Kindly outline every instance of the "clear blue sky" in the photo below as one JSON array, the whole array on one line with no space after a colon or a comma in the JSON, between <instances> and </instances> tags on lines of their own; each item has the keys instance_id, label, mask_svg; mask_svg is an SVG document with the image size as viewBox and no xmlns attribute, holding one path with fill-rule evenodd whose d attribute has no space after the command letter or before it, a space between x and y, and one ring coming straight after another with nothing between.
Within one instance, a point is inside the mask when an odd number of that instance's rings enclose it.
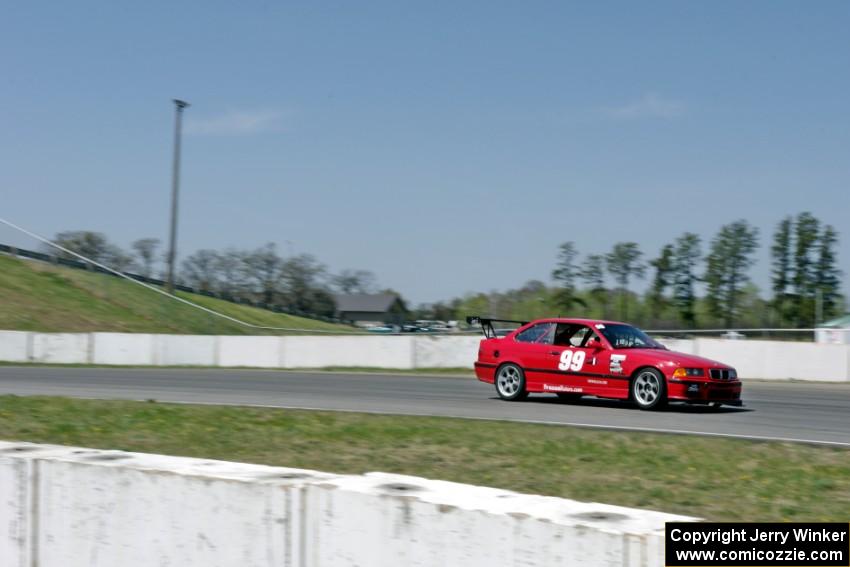
<instances>
[{"instance_id":1,"label":"clear blue sky","mask_svg":"<svg viewBox=\"0 0 850 567\"><path fill-rule=\"evenodd\" d=\"M840 267L850 273L850 38L850 2L353 2L56 2L6 3L0 23L0 209L2 216L50 236L64 229L98 229L123 246L142 236L167 238L173 97L187 99L179 251L182 257L198 248L252 247L276 241L281 251L312 252L333 270L367 268L415 303L452 297L468 291L515 287L532 278L548 281L559 242L572 239L583 253L605 253L616 241L635 240L649 256L686 230L710 238L722 223L745 217L761 229L763 246L752 276L764 290L768 285L770 235L782 216L808 209L841 232ZM6 229L0 229L0 240L25 244Z\"/></svg>"}]
</instances>

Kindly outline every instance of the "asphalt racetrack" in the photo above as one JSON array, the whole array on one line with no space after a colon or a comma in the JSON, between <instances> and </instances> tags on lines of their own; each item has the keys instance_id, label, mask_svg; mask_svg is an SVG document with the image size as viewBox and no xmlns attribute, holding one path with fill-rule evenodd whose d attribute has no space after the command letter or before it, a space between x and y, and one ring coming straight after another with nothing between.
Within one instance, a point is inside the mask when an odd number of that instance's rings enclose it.
<instances>
[{"instance_id":1,"label":"asphalt racetrack","mask_svg":"<svg viewBox=\"0 0 850 567\"><path fill-rule=\"evenodd\" d=\"M714 408L674 404L660 412L643 412L624 402L587 398L575 403L563 403L553 395L532 395L524 402L505 402L498 399L492 385L480 382L471 377L214 369L140 369L0 366L0 394L65 396L103 399L154 400L171 402L241 405L510 420L612 429L653 431L820 443L850 447L850 384L760 382L744 380L743 408Z\"/></svg>"}]
</instances>

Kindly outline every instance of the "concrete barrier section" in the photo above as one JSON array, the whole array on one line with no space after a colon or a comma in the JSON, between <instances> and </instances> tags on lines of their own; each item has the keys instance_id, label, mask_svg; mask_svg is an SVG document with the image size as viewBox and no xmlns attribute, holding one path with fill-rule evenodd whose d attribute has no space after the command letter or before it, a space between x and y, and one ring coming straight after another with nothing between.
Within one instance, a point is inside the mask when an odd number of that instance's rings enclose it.
<instances>
[{"instance_id":1,"label":"concrete barrier section","mask_svg":"<svg viewBox=\"0 0 850 567\"><path fill-rule=\"evenodd\" d=\"M49 363L63 363L80 364L90 362L91 335L87 333L31 333L32 347L31 358L32 362Z\"/></svg>"},{"instance_id":2,"label":"concrete barrier section","mask_svg":"<svg viewBox=\"0 0 850 567\"><path fill-rule=\"evenodd\" d=\"M32 564L30 554L30 547L29 543L31 539L30 526L31 503L30 484L31 475L28 462L22 459L9 459L0 451L0 527L0 557L5 565L12 567L28 567Z\"/></svg>"},{"instance_id":3,"label":"concrete barrier section","mask_svg":"<svg viewBox=\"0 0 850 567\"><path fill-rule=\"evenodd\" d=\"M848 366L848 347L843 345L777 341L703 339L696 339L696 347L698 355L732 364L736 368L740 377L834 381L847 381L850 377Z\"/></svg>"},{"instance_id":4,"label":"concrete barrier section","mask_svg":"<svg viewBox=\"0 0 850 567\"><path fill-rule=\"evenodd\" d=\"M283 337L284 345L284 368L295 368L348 367L352 366L408 369L413 368L413 337L403 336L289 336Z\"/></svg>"},{"instance_id":5,"label":"concrete barrier section","mask_svg":"<svg viewBox=\"0 0 850 567\"><path fill-rule=\"evenodd\" d=\"M690 339L671 339L665 338L658 341L669 349L675 351L688 354L696 354L696 350L695 341Z\"/></svg>"},{"instance_id":6,"label":"concrete barrier section","mask_svg":"<svg viewBox=\"0 0 850 567\"><path fill-rule=\"evenodd\" d=\"M489 488L382 473L371 473L363 476L341 477L309 487L309 509L314 514L308 521L308 538L313 544L308 564L313 567L328 565L394 565L488 567L502 565L589 565L600 566L663 565L663 529L665 521L688 521L693 519L654 512L522 494Z\"/></svg>"},{"instance_id":7,"label":"concrete barrier section","mask_svg":"<svg viewBox=\"0 0 850 567\"><path fill-rule=\"evenodd\" d=\"M178 365L217 366L217 343L218 337L214 336L194 335L154 335L155 340L153 364L163 366Z\"/></svg>"},{"instance_id":8,"label":"concrete barrier section","mask_svg":"<svg viewBox=\"0 0 850 567\"><path fill-rule=\"evenodd\" d=\"M520 565L627 566L663 565L663 523L692 519L662 513L514 493L495 489L381 473L343 477L314 471L185 458L0 441L0 556L3 567L137 567L155 565L243 567L393 567L450 565L499 567Z\"/></svg>"},{"instance_id":9,"label":"concrete barrier section","mask_svg":"<svg viewBox=\"0 0 850 567\"><path fill-rule=\"evenodd\" d=\"M405 335L401 336L207 336L104 333L79 334L0 331L0 362L88 363L118 365L182 365L271 368L369 367L392 369L429 368L471 368L476 358L480 336L458 335L448 336ZM706 357L734 366L742 378L850 381L850 345L754 340L731 340L699 338L691 340L663 339L663 343L672 350Z\"/></svg>"},{"instance_id":10,"label":"concrete barrier section","mask_svg":"<svg viewBox=\"0 0 850 567\"><path fill-rule=\"evenodd\" d=\"M219 336L218 341L218 365L224 367L252 367L267 368L284 367L283 338L274 336Z\"/></svg>"},{"instance_id":11,"label":"concrete barrier section","mask_svg":"<svg viewBox=\"0 0 850 567\"><path fill-rule=\"evenodd\" d=\"M95 364L114 365L150 365L154 355L154 335L147 334L113 333L92 333L91 362Z\"/></svg>"},{"instance_id":12,"label":"concrete barrier section","mask_svg":"<svg viewBox=\"0 0 850 567\"><path fill-rule=\"evenodd\" d=\"M477 355L479 345L482 336L435 336L421 335L414 337L414 367L421 368L472 368Z\"/></svg>"},{"instance_id":13,"label":"concrete barrier section","mask_svg":"<svg viewBox=\"0 0 850 567\"><path fill-rule=\"evenodd\" d=\"M73 450L66 447L25 443L12 443L0 441L0 527L0 565L12 567L30 567L39 565L36 542L38 505L34 483L37 476L35 459L64 455Z\"/></svg>"},{"instance_id":14,"label":"concrete barrier section","mask_svg":"<svg viewBox=\"0 0 850 567\"><path fill-rule=\"evenodd\" d=\"M29 361L28 344L32 333L20 331L0 331L0 360L11 362L25 362Z\"/></svg>"}]
</instances>

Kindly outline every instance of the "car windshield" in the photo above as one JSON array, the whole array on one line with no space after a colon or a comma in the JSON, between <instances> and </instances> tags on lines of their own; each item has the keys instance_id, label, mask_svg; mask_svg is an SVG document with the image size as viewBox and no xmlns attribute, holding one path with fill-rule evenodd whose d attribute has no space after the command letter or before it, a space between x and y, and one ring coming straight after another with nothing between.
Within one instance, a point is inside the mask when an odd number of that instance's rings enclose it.
<instances>
[{"instance_id":1,"label":"car windshield","mask_svg":"<svg viewBox=\"0 0 850 567\"><path fill-rule=\"evenodd\" d=\"M640 348L661 349L664 347L655 341L639 329L628 325L620 324L597 324L596 328L608 341L614 349Z\"/></svg>"}]
</instances>

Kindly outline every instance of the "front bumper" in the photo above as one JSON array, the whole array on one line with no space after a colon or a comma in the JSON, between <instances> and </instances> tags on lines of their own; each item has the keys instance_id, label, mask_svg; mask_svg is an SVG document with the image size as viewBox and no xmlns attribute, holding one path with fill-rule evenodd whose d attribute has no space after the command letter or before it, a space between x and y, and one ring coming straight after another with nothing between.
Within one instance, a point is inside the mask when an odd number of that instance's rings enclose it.
<instances>
[{"instance_id":1,"label":"front bumper","mask_svg":"<svg viewBox=\"0 0 850 567\"><path fill-rule=\"evenodd\" d=\"M679 381L668 380L668 399L698 404L719 403L736 406L742 405L741 398L741 381L706 380L692 381L687 380Z\"/></svg>"}]
</instances>

